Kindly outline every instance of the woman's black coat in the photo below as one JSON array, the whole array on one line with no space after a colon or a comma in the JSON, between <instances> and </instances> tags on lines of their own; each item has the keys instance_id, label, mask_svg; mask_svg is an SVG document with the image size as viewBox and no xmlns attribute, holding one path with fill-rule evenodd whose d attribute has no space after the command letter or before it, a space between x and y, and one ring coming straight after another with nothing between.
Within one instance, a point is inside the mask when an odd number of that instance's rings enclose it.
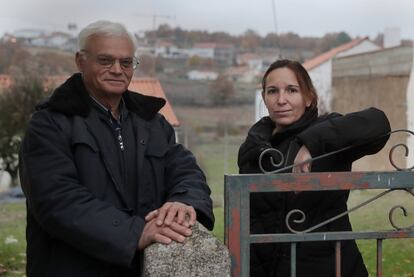
<instances>
[{"instance_id":1,"label":"woman's black coat","mask_svg":"<svg viewBox=\"0 0 414 277\"><path fill-rule=\"evenodd\" d=\"M378 152L385 144L389 136L390 126L388 120L383 112L373 107L362 111L343 115L335 113L319 117L315 109L307 109L301 119L279 132L272 134L276 126L269 117L264 117L251 128L245 141L239 149L238 163L241 174L254 173L261 173L258 161L260 153L267 148L275 148L283 153L285 160L281 168L292 164L300 147L305 144L313 158L351 145L357 145L350 150L313 162L311 166L311 172L342 171L351 171L352 162L364 156ZM284 222L287 213L293 209L300 209L306 214L306 221L301 224L290 223L295 230L304 230L347 210L347 202L350 191L322 191L324 192L278 193L253 193L250 198L251 216L251 233L284 233L289 232ZM309 242L297 244L297 276L334 276L335 269L334 252L334 242ZM286 244L264 244L251 246L251 276L290 276L290 247ZM349 277L368 276L360 253L354 241L342 241L342 277ZM316 232L335 231L351 231L351 226L348 215L315 230ZM270 157L265 157L263 165L266 171L274 170L267 161Z\"/></svg>"}]
</instances>

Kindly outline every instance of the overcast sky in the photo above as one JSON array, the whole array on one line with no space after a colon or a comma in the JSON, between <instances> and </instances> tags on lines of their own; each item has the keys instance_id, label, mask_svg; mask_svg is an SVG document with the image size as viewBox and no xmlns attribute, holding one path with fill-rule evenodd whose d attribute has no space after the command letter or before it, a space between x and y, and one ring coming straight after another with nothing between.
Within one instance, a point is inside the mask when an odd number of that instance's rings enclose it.
<instances>
[{"instance_id":1,"label":"overcast sky","mask_svg":"<svg viewBox=\"0 0 414 277\"><path fill-rule=\"evenodd\" d=\"M276 30L283 33L288 32L293 32L303 36L321 36L329 32L337 32L344 31L353 36L369 36L373 38L387 27L399 27L401 31L401 37L407 39L414 39L414 0L206 0L103 0L0 0L1 5L0 16L0 37L5 32L13 32L20 29L29 28L36 28L65 31L68 23L76 23L79 29L95 20L104 19L122 22L133 32L152 29L154 24L154 14L156 25L167 23L172 26L179 26L184 29L218 31L225 31L234 34L241 34L247 29L252 29L263 35ZM273 20L272 1L274 1L276 9L276 27Z\"/></svg>"}]
</instances>

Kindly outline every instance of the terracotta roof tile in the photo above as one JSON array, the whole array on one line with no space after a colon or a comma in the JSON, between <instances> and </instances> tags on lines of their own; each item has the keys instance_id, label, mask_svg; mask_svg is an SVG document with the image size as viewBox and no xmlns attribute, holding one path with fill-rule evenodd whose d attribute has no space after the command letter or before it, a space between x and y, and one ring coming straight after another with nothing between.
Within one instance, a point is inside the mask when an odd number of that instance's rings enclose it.
<instances>
[{"instance_id":1,"label":"terracotta roof tile","mask_svg":"<svg viewBox=\"0 0 414 277\"><path fill-rule=\"evenodd\" d=\"M365 38L361 38L353 40L347 43L343 44L317 56L304 62L303 65L307 71L308 70L312 69L315 67L325 62L334 57L339 53L345 51L358 45L363 42L363 41L368 39L368 37L363 37Z\"/></svg>"},{"instance_id":2,"label":"terracotta roof tile","mask_svg":"<svg viewBox=\"0 0 414 277\"><path fill-rule=\"evenodd\" d=\"M216 48L216 43L197 43L195 44L194 44L193 48L201 48L212 49Z\"/></svg>"},{"instance_id":3,"label":"terracotta roof tile","mask_svg":"<svg viewBox=\"0 0 414 277\"><path fill-rule=\"evenodd\" d=\"M129 90L140 93L146 95L158 97L163 98L167 101L164 107L160 111L161 114L164 115L168 122L173 126L179 126L180 124L172 108L172 107L165 94L160 83L157 79L149 78L134 78L131 82L129 86Z\"/></svg>"}]
</instances>

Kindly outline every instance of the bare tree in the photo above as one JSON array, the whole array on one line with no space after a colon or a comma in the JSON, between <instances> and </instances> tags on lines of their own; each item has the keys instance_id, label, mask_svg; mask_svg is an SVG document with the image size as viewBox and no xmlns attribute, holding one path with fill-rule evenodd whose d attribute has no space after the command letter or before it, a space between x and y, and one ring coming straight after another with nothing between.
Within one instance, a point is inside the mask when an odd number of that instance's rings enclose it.
<instances>
[{"instance_id":1,"label":"bare tree","mask_svg":"<svg viewBox=\"0 0 414 277\"><path fill-rule=\"evenodd\" d=\"M218 105L223 105L228 104L228 103L232 98L234 96L235 92L233 81L229 80L227 76L223 74L220 74L217 78L217 79L212 82L210 86L210 96L213 103L213 104Z\"/></svg>"}]
</instances>

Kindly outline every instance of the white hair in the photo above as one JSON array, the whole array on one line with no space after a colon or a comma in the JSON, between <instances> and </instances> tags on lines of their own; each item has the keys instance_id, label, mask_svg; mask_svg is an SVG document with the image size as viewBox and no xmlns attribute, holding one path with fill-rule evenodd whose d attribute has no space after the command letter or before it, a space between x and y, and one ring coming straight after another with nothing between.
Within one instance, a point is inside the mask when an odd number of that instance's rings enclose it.
<instances>
[{"instance_id":1,"label":"white hair","mask_svg":"<svg viewBox=\"0 0 414 277\"><path fill-rule=\"evenodd\" d=\"M78 51L85 49L90 38L95 35L109 36L122 37L127 37L132 43L134 47L135 52L137 45L135 37L129 32L127 30L124 25L118 23L105 20L101 20L92 23L88 25L83 29L80 32L78 36Z\"/></svg>"}]
</instances>

